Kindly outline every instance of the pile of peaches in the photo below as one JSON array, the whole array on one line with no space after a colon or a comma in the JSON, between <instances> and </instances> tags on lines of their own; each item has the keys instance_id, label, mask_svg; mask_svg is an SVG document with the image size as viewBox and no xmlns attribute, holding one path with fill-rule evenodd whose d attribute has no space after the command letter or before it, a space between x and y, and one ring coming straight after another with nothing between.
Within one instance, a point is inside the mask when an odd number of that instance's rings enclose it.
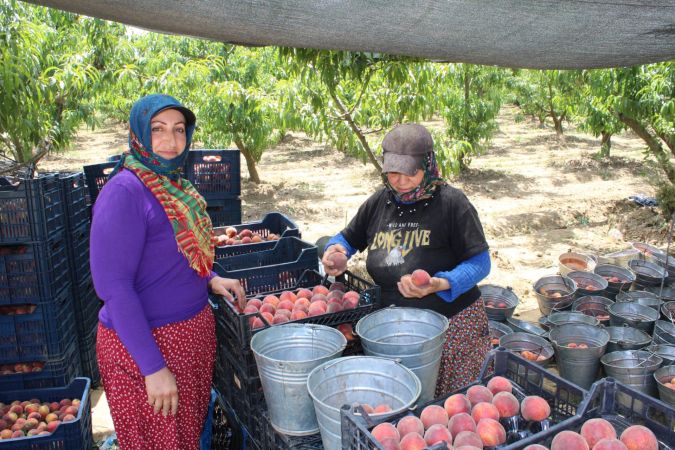
<instances>
[{"instance_id":1,"label":"pile of peaches","mask_svg":"<svg viewBox=\"0 0 675 450\"><path fill-rule=\"evenodd\" d=\"M13 439L34 436L48 435L54 432L62 422L68 422L76 420L80 406L80 400L64 398L58 402L41 402L37 398L21 402L17 400L9 404L0 403L0 440Z\"/></svg>"},{"instance_id":2,"label":"pile of peaches","mask_svg":"<svg viewBox=\"0 0 675 450\"><path fill-rule=\"evenodd\" d=\"M219 247L233 245L238 245L278 240L281 238L277 234L271 233L267 233L266 237L262 237L264 233L255 232L245 228L240 231L233 227L227 227L224 232L224 234L219 234L214 237L216 241L215 245Z\"/></svg>"},{"instance_id":3,"label":"pile of peaches","mask_svg":"<svg viewBox=\"0 0 675 450\"><path fill-rule=\"evenodd\" d=\"M41 361L36 361L34 362L16 363L10 364L6 364L0 365L0 375L11 375L18 374L35 372L39 372L43 370L45 363Z\"/></svg>"}]
</instances>

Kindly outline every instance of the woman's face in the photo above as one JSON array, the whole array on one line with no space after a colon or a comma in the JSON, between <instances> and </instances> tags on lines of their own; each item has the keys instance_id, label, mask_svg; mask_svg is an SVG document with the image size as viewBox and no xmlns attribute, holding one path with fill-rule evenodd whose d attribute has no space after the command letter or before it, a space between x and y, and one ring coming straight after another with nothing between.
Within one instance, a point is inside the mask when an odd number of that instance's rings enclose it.
<instances>
[{"instance_id":1,"label":"woman's face","mask_svg":"<svg viewBox=\"0 0 675 450\"><path fill-rule=\"evenodd\" d=\"M416 173L412 176L401 173L395 172L388 172L386 176L389 183L397 192L402 193L411 191L419 186L422 181L424 177L424 172L422 169L418 169Z\"/></svg>"},{"instance_id":2,"label":"woman's face","mask_svg":"<svg viewBox=\"0 0 675 450\"><path fill-rule=\"evenodd\" d=\"M153 153L163 158L168 160L176 158L184 152L186 145L186 126L185 119L182 113L175 109L166 109L155 115L151 120L151 139Z\"/></svg>"}]
</instances>

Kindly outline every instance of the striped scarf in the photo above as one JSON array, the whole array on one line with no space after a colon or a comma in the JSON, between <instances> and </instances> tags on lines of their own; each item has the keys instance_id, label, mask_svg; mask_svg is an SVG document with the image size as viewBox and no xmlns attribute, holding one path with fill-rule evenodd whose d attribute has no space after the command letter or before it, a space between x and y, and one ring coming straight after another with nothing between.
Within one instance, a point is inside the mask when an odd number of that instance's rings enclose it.
<instances>
[{"instance_id":1,"label":"striped scarf","mask_svg":"<svg viewBox=\"0 0 675 450\"><path fill-rule=\"evenodd\" d=\"M415 188L409 192L401 193L397 192L390 184L385 174L383 174L383 182L398 203L408 204L427 199L432 197L435 191L437 186L448 184L440 175L434 151L427 153L424 157L424 177L421 183Z\"/></svg>"},{"instance_id":2,"label":"striped scarf","mask_svg":"<svg viewBox=\"0 0 675 450\"><path fill-rule=\"evenodd\" d=\"M125 156L124 167L132 171L152 193L164 209L172 226L179 250L187 259L191 268L195 270L200 276L205 277L209 275L212 269L215 255L212 223L206 211L206 202L189 181L184 178L179 178L175 182L178 186L174 185L169 178L158 174L149 169L138 160L132 153Z\"/></svg>"}]
</instances>

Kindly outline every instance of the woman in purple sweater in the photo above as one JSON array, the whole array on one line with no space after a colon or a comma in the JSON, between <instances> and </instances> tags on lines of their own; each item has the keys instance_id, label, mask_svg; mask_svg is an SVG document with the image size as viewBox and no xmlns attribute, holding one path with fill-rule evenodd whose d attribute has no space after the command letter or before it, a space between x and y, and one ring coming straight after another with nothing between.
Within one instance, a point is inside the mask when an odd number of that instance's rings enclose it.
<instances>
[{"instance_id":1,"label":"woman in purple sweater","mask_svg":"<svg viewBox=\"0 0 675 450\"><path fill-rule=\"evenodd\" d=\"M195 115L171 96L154 94L143 98L134 104L130 114L129 150L118 164L94 205L91 232L91 270L96 291L105 304L99 314L100 322L97 337L97 360L120 446L124 450L190 450L199 448L199 437L209 402L216 343L214 319L208 303L207 289L241 303L245 302L245 293L238 281L217 277L212 271L214 252L211 222L207 213L205 201L188 181L180 176L195 127Z\"/></svg>"}]
</instances>

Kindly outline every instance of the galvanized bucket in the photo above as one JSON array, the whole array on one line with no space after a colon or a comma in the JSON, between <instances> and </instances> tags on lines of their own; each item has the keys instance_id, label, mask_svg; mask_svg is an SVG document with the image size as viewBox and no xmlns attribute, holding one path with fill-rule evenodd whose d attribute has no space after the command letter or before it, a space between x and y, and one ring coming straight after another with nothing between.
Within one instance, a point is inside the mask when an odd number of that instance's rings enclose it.
<instances>
[{"instance_id":1,"label":"galvanized bucket","mask_svg":"<svg viewBox=\"0 0 675 450\"><path fill-rule=\"evenodd\" d=\"M586 296L602 296L608 285L607 280L601 276L592 272L580 271L572 271L567 274L567 277L573 280L577 286L577 290L574 297L578 298Z\"/></svg>"},{"instance_id":2,"label":"galvanized bucket","mask_svg":"<svg viewBox=\"0 0 675 450\"><path fill-rule=\"evenodd\" d=\"M665 386L665 383L675 378L675 365L671 365L669 366L664 366L655 371L654 376L658 388L659 398L664 402L674 407L675 407L675 389L670 387Z\"/></svg>"},{"instance_id":3,"label":"galvanized bucket","mask_svg":"<svg viewBox=\"0 0 675 450\"><path fill-rule=\"evenodd\" d=\"M655 254L656 263L667 270L668 272L666 283L671 285L675 284L675 256L670 255L666 260L666 254L660 255L662 254Z\"/></svg>"},{"instance_id":4,"label":"galvanized bucket","mask_svg":"<svg viewBox=\"0 0 675 450\"><path fill-rule=\"evenodd\" d=\"M487 284L479 286L485 310L489 320L504 322L506 318L511 317L519 302L517 295L510 289L501 287L496 285ZM503 307L497 306L504 303Z\"/></svg>"},{"instance_id":5,"label":"galvanized bucket","mask_svg":"<svg viewBox=\"0 0 675 450\"><path fill-rule=\"evenodd\" d=\"M592 272L596 265L596 261L590 256L585 254L574 252L567 252L560 255L558 259L559 264L558 266L560 275L565 276L569 273L575 271L585 271Z\"/></svg>"},{"instance_id":6,"label":"galvanized bucket","mask_svg":"<svg viewBox=\"0 0 675 450\"><path fill-rule=\"evenodd\" d=\"M662 367L663 366L671 365L675 364L675 345L661 344L652 344L646 349L649 351L657 355L663 359Z\"/></svg>"},{"instance_id":7,"label":"galvanized bucket","mask_svg":"<svg viewBox=\"0 0 675 450\"><path fill-rule=\"evenodd\" d=\"M491 337L493 347L499 346L499 340L502 336L513 333L513 330L505 324L491 320L488 321L490 335L490 339Z\"/></svg>"},{"instance_id":8,"label":"galvanized bucket","mask_svg":"<svg viewBox=\"0 0 675 450\"><path fill-rule=\"evenodd\" d=\"M548 331L530 322L512 318L507 319L507 323L511 329L515 332L523 332L531 334L547 339L549 334Z\"/></svg>"},{"instance_id":9,"label":"galvanized bucket","mask_svg":"<svg viewBox=\"0 0 675 450\"><path fill-rule=\"evenodd\" d=\"M643 260L631 260L629 263L629 267L636 275L636 279L633 285L635 290L649 287L660 286L668 275L667 270L659 265L657 263Z\"/></svg>"},{"instance_id":10,"label":"galvanized bucket","mask_svg":"<svg viewBox=\"0 0 675 450\"><path fill-rule=\"evenodd\" d=\"M551 329L558 326L566 324L574 323L589 324L587 325L598 326L600 321L594 317L578 312L557 312L549 315L547 323Z\"/></svg>"},{"instance_id":11,"label":"galvanized bucket","mask_svg":"<svg viewBox=\"0 0 675 450\"><path fill-rule=\"evenodd\" d=\"M364 356L351 356L329 361L315 368L309 375L307 381L308 391L313 401L320 429L324 450L341 450L341 428L340 409L343 405L364 404L375 405L386 404L393 410L386 416L398 414L412 407L418 400L421 390L420 380L412 371L401 364L390 359Z\"/></svg>"},{"instance_id":12,"label":"galvanized bucket","mask_svg":"<svg viewBox=\"0 0 675 450\"><path fill-rule=\"evenodd\" d=\"M603 366L606 375L612 377L625 384L648 395L655 396L657 390L655 381L653 376L655 371L660 367L663 361L660 357L648 351L636 350L630 350L628 351L619 351L605 354L601 359Z\"/></svg>"},{"instance_id":13,"label":"galvanized bucket","mask_svg":"<svg viewBox=\"0 0 675 450\"><path fill-rule=\"evenodd\" d=\"M561 376L585 389L589 388L596 379L600 366L600 359L604 353L609 339L609 333L600 327L584 324L566 324L554 328L550 333L549 338L554 347L557 364ZM567 346L572 343L577 344L584 344L589 348L572 348Z\"/></svg>"},{"instance_id":14,"label":"galvanized bucket","mask_svg":"<svg viewBox=\"0 0 675 450\"><path fill-rule=\"evenodd\" d=\"M641 297L643 298L638 298L626 303L635 303L640 305L649 307L653 309L658 312L660 311L660 307L663 305L663 301L657 298Z\"/></svg>"},{"instance_id":15,"label":"galvanized bucket","mask_svg":"<svg viewBox=\"0 0 675 450\"><path fill-rule=\"evenodd\" d=\"M632 242L631 244L633 248L639 252L639 258L635 258L638 259L654 262L656 261L656 254L660 255L665 256L665 252L662 250L649 244L641 242Z\"/></svg>"},{"instance_id":16,"label":"galvanized bucket","mask_svg":"<svg viewBox=\"0 0 675 450\"><path fill-rule=\"evenodd\" d=\"M543 338L529 333L521 332L516 332L503 336L500 340L500 346L506 348L512 352L517 354L539 365L545 366L550 363L554 355L554 351L550 342ZM530 352L537 358L532 358L522 354L525 352Z\"/></svg>"},{"instance_id":17,"label":"galvanized bucket","mask_svg":"<svg viewBox=\"0 0 675 450\"><path fill-rule=\"evenodd\" d=\"M632 247L631 249L623 250L600 256L599 256L598 260L599 264L605 264L623 267L627 268L628 260L639 258L640 252Z\"/></svg>"},{"instance_id":18,"label":"galvanized bucket","mask_svg":"<svg viewBox=\"0 0 675 450\"><path fill-rule=\"evenodd\" d=\"M609 333L610 337L609 341L607 345L606 353L618 351L635 350L642 349L650 344L651 340L651 337L643 331L638 329L627 326L609 326L604 329Z\"/></svg>"},{"instance_id":19,"label":"galvanized bucket","mask_svg":"<svg viewBox=\"0 0 675 450\"><path fill-rule=\"evenodd\" d=\"M609 316L608 307L614 303L611 299L600 296L585 296L576 300L573 304L572 311L582 313L596 318L600 323L605 325L609 323Z\"/></svg>"},{"instance_id":20,"label":"galvanized bucket","mask_svg":"<svg viewBox=\"0 0 675 450\"><path fill-rule=\"evenodd\" d=\"M448 327L448 318L434 311L415 308L389 307L374 312L360 319L356 326L356 334L360 336L363 349L365 355L395 359L415 373L422 384L422 390L419 401L424 403L433 399Z\"/></svg>"},{"instance_id":21,"label":"galvanized bucket","mask_svg":"<svg viewBox=\"0 0 675 450\"><path fill-rule=\"evenodd\" d=\"M662 320L658 320L655 324L653 335L653 339L654 343L658 344L662 344L675 345L675 324L671 322Z\"/></svg>"},{"instance_id":22,"label":"galvanized bucket","mask_svg":"<svg viewBox=\"0 0 675 450\"><path fill-rule=\"evenodd\" d=\"M551 312L563 310L571 306L573 302L575 293L577 289L575 282L566 276L554 275L540 278L533 286L538 303L540 312L544 315L549 315Z\"/></svg>"},{"instance_id":23,"label":"galvanized bucket","mask_svg":"<svg viewBox=\"0 0 675 450\"><path fill-rule=\"evenodd\" d=\"M255 334L251 341L251 349L254 354L270 417L270 423L279 432L287 435L300 436L317 433L319 429L311 398L307 390L307 377L314 368L325 362L340 357L347 344L345 336L337 329L322 325L310 324L285 324L268 328Z\"/></svg>"},{"instance_id":24,"label":"galvanized bucket","mask_svg":"<svg viewBox=\"0 0 675 450\"><path fill-rule=\"evenodd\" d=\"M661 286L646 287L647 291L652 293L658 298L665 302L675 301L675 287L671 286L664 286L662 289Z\"/></svg>"},{"instance_id":25,"label":"galvanized bucket","mask_svg":"<svg viewBox=\"0 0 675 450\"><path fill-rule=\"evenodd\" d=\"M632 327L640 329L651 335L654 328L654 324L659 317L659 312L649 307L640 305L633 302L617 303L609 306L608 310L610 314L610 324L613 326L621 326L625 324Z\"/></svg>"},{"instance_id":26,"label":"galvanized bucket","mask_svg":"<svg viewBox=\"0 0 675 450\"><path fill-rule=\"evenodd\" d=\"M611 299L614 299L617 294L621 292L625 292L629 291L632 284L635 281L636 277L635 273L625 267L609 264L600 264L594 269L594 273L598 274L608 281L608 286L605 290L606 296ZM619 279L619 281L610 281L611 277L615 277Z\"/></svg>"},{"instance_id":27,"label":"galvanized bucket","mask_svg":"<svg viewBox=\"0 0 675 450\"><path fill-rule=\"evenodd\" d=\"M664 319L671 322L675 322L675 301L670 301L672 302L667 302L662 305L661 310L661 314Z\"/></svg>"},{"instance_id":28,"label":"galvanized bucket","mask_svg":"<svg viewBox=\"0 0 675 450\"><path fill-rule=\"evenodd\" d=\"M616 295L616 302L628 302L633 301L637 299L644 298L658 298L657 295L647 290L633 290L635 291L622 292Z\"/></svg>"}]
</instances>

